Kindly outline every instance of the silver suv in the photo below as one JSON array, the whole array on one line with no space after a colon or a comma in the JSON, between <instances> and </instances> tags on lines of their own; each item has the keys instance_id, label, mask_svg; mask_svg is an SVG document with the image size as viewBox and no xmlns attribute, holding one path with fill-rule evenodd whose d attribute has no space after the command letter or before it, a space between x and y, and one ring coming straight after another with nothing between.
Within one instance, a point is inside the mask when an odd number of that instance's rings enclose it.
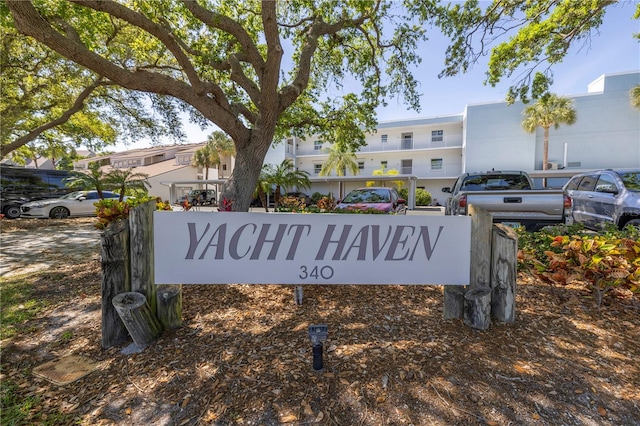
<instances>
[{"instance_id":1,"label":"silver suv","mask_svg":"<svg viewBox=\"0 0 640 426\"><path fill-rule=\"evenodd\" d=\"M570 179L563 188L564 192L572 201L572 207L564 211L566 224L578 223L595 230L601 229L607 223L613 224L621 229L628 225L632 225L640 228L640 169L613 170L609 169L579 174Z\"/></svg>"}]
</instances>

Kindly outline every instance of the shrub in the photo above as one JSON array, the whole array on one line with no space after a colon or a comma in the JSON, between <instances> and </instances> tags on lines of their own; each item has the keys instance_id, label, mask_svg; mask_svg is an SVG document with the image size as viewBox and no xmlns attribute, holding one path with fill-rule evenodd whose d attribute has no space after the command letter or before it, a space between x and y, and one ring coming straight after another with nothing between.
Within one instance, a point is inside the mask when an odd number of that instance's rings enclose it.
<instances>
[{"instance_id":1,"label":"shrub","mask_svg":"<svg viewBox=\"0 0 640 426\"><path fill-rule=\"evenodd\" d=\"M634 293L640 293L640 249L639 230L630 227L620 230L613 227L609 227L598 233L586 230L580 225L546 227L539 232L530 233L521 228L517 230L519 238L518 269L526 268L548 281L562 285L578 279L586 282L593 292L597 304L599 307L606 292L614 288L625 288Z\"/></svg>"},{"instance_id":2,"label":"shrub","mask_svg":"<svg viewBox=\"0 0 640 426\"><path fill-rule=\"evenodd\" d=\"M431 194L427 191L421 188L417 188L416 191L415 195L416 199L415 201L417 206L427 206L431 204L432 198Z\"/></svg>"},{"instance_id":3,"label":"shrub","mask_svg":"<svg viewBox=\"0 0 640 426\"><path fill-rule=\"evenodd\" d=\"M426 190L421 188L417 188L415 194L415 206L427 206L431 204L432 198L431 194ZM408 188L403 188L398 190L398 193L401 198L408 200Z\"/></svg>"}]
</instances>

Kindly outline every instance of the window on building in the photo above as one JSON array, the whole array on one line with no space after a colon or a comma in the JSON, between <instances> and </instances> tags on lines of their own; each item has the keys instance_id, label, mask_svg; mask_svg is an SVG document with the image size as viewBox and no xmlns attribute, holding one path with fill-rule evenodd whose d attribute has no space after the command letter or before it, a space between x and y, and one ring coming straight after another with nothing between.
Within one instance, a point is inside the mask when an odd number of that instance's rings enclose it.
<instances>
[{"instance_id":1,"label":"window on building","mask_svg":"<svg viewBox=\"0 0 640 426\"><path fill-rule=\"evenodd\" d=\"M386 169L388 164L389 163L385 160L386 161L381 161L380 164L382 169Z\"/></svg>"},{"instance_id":2,"label":"window on building","mask_svg":"<svg viewBox=\"0 0 640 426\"><path fill-rule=\"evenodd\" d=\"M223 164L222 166L222 170L225 171L227 170L227 164Z\"/></svg>"},{"instance_id":3,"label":"window on building","mask_svg":"<svg viewBox=\"0 0 640 426\"><path fill-rule=\"evenodd\" d=\"M443 160L440 158L434 158L436 159L431 159L431 170L442 170L443 166Z\"/></svg>"},{"instance_id":4,"label":"window on building","mask_svg":"<svg viewBox=\"0 0 640 426\"><path fill-rule=\"evenodd\" d=\"M314 174L318 175L320 172L322 168L322 164L314 164Z\"/></svg>"},{"instance_id":5,"label":"window on building","mask_svg":"<svg viewBox=\"0 0 640 426\"><path fill-rule=\"evenodd\" d=\"M364 163L365 165L364 161L358 161L358 168L359 170L363 170L364 168Z\"/></svg>"},{"instance_id":6,"label":"window on building","mask_svg":"<svg viewBox=\"0 0 640 426\"><path fill-rule=\"evenodd\" d=\"M443 130L435 130L431 132L431 141L434 142L442 142L443 140Z\"/></svg>"},{"instance_id":7,"label":"window on building","mask_svg":"<svg viewBox=\"0 0 640 426\"><path fill-rule=\"evenodd\" d=\"M387 143L388 139L388 135L386 134L382 134L381 137L381 143Z\"/></svg>"},{"instance_id":8,"label":"window on building","mask_svg":"<svg viewBox=\"0 0 640 426\"><path fill-rule=\"evenodd\" d=\"M317 140L318 141L314 141L314 150L321 150L322 148L322 142Z\"/></svg>"},{"instance_id":9,"label":"window on building","mask_svg":"<svg viewBox=\"0 0 640 426\"><path fill-rule=\"evenodd\" d=\"M413 149L413 135L410 131L409 133L402 133L401 138L401 149Z\"/></svg>"},{"instance_id":10,"label":"window on building","mask_svg":"<svg viewBox=\"0 0 640 426\"><path fill-rule=\"evenodd\" d=\"M402 160L401 161L401 174L412 174L412 159L404 159Z\"/></svg>"}]
</instances>

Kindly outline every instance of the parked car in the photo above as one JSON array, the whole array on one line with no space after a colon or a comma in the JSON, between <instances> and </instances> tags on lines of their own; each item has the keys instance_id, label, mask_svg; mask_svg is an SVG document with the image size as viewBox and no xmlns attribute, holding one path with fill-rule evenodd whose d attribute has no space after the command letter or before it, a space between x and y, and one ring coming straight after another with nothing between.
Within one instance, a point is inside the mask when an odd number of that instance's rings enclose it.
<instances>
[{"instance_id":1,"label":"parked car","mask_svg":"<svg viewBox=\"0 0 640 426\"><path fill-rule=\"evenodd\" d=\"M180 200L178 200L178 204L183 204L184 200L188 200L190 204L195 205L211 205L216 203L216 191L211 189L209 190L200 189L191 190L188 194L182 196Z\"/></svg>"},{"instance_id":2,"label":"parked car","mask_svg":"<svg viewBox=\"0 0 640 426\"><path fill-rule=\"evenodd\" d=\"M564 192L571 200L571 207L565 211L565 220L567 224L578 223L590 229L596 230L600 229L606 224L612 224L621 229L628 225L640 227L640 169L611 170L611 169L582 173L575 176L563 187Z\"/></svg>"},{"instance_id":3,"label":"parked car","mask_svg":"<svg viewBox=\"0 0 640 426\"><path fill-rule=\"evenodd\" d=\"M21 216L28 218L48 218L63 219L68 217L87 216L96 216L96 207L94 203L100 200L98 193L95 189L90 191L76 191L65 195L59 198L42 200L25 203L21 207ZM119 199L120 195L109 191L102 191L103 198L108 199Z\"/></svg>"},{"instance_id":4,"label":"parked car","mask_svg":"<svg viewBox=\"0 0 640 426\"><path fill-rule=\"evenodd\" d=\"M303 203L308 206L312 204L311 197L308 195L302 192L287 192L284 196L284 197L291 198L295 198Z\"/></svg>"},{"instance_id":5,"label":"parked car","mask_svg":"<svg viewBox=\"0 0 640 426\"><path fill-rule=\"evenodd\" d=\"M74 190L65 186L65 180L71 176L70 172L58 170L34 169L6 165L2 164L0 167L0 212L8 219L14 219L20 217L21 213L21 206L28 202L43 199L58 198Z\"/></svg>"},{"instance_id":6,"label":"parked car","mask_svg":"<svg viewBox=\"0 0 640 426\"><path fill-rule=\"evenodd\" d=\"M397 190L395 188L381 187L367 187L351 190L343 199L339 201L336 207L337 210L360 210L365 211L371 209L382 211L391 214L406 214L406 200L399 197Z\"/></svg>"}]
</instances>

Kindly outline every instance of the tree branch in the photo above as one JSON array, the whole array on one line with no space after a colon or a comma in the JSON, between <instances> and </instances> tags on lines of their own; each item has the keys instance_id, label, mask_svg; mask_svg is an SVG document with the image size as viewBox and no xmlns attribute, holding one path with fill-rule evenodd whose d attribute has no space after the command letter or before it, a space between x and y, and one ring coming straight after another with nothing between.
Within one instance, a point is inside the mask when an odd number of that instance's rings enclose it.
<instances>
[{"instance_id":1,"label":"tree branch","mask_svg":"<svg viewBox=\"0 0 640 426\"><path fill-rule=\"evenodd\" d=\"M71 107L68 109L56 119L50 121L40 126L14 141L1 147L0 157L4 157L8 153L34 140L44 132L50 129L65 123L75 114L83 109L85 101L93 92L97 88L105 84L101 77L99 77L90 85L83 90L78 96Z\"/></svg>"}]
</instances>

